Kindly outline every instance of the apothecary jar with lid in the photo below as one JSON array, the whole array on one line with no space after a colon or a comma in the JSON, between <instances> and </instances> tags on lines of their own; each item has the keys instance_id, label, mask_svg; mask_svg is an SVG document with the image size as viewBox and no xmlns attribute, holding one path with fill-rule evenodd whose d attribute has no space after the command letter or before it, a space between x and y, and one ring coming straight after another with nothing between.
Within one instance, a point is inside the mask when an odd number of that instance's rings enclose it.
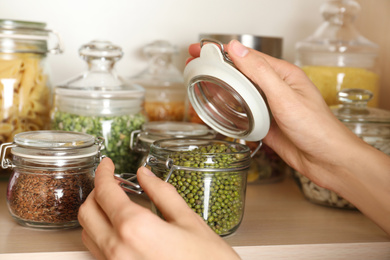
<instances>
[{"instance_id":1,"label":"apothecary jar with lid","mask_svg":"<svg viewBox=\"0 0 390 260\"><path fill-rule=\"evenodd\" d=\"M57 130L73 131L86 133L97 137L101 136L105 139L103 153L114 161L117 172L137 172L136 164L138 160L138 154L130 150L129 144L132 131L140 129L147 119L143 111L144 95L145 91L140 85L132 84L116 73L115 64L123 55L122 49L108 41L92 41L80 47L79 54L87 63L88 69L80 75L66 82L55 87L55 102L52 117L52 129Z\"/></svg>"}]
</instances>

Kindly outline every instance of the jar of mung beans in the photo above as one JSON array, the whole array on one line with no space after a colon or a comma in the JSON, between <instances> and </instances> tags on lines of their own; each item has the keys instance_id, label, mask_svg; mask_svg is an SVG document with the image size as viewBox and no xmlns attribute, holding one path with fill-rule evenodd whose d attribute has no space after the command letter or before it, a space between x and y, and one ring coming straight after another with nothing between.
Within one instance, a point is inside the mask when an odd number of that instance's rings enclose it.
<instances>
[{"instance_id":1,"label":"jar of mung beans","mask_svg":"<svg viewBox=\"0 0 390 260\"><path fill-rule=\"evenodd\" d=\"M189 62L184 72L184 77L188 92L189 99L194 109L206 124L221 135L232 138L232 142L224 140L199 138L178 138L158 140L152 143L146 163L154 173L165 181L171 183L191 208L204 219L207 224L220 236L227 236L237 230L243 217L248 170L253 156L261 148L262 140L268 132L270 125L270 117L267 105L260 88L256 86L238 70L234 66L224 50L224 46L217 40L201 40L201 48L200 57ZM142 192L142 188L135 183L120 179L122 187L126 190L133 192ZM252 152L246 144L240 144L235 140L258 141L259 144Z\"/></svg>"},{"instance_id":2,"label":"jar of mung beans","mask_svg":"<svg viewBox=\"0 0 390 260\"><path fill-rule=\"evenodd\" d=\"M147 162L153 172L159 177L172 184L183 198L191 209L201 216L210 227L219 235L224 236L231 234L238 228L242 220L244 211L247 175L251 160L251 153L248 146L237 143L220 140L177 138L175 139L167 139L154 142L151 146ZM156 213L161 216L157 208L153 207Z\"/></svg>"}]
</instances>

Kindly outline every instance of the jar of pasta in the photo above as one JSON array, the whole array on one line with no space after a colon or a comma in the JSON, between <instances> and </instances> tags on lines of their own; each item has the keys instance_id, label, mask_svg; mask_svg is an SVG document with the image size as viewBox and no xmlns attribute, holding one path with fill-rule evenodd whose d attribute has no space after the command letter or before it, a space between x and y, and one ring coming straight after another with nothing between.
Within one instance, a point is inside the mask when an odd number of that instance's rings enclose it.
<instances>
[{"instance_id":1,"label":"jar of pasta","mask_svg":"<svg viewBox=\"0 0 390 260\"><path fill-rule=\"evenodd\" d=\"M104 150L101 152L112 159L115 164L116 171L120 173L127 172L136 172L139 155L131 150L129 146L131 133L136 130L140 129L147 119L143 112L144 90L141 86L129 83L117 74L114 68L115 64L123 55L122 49L108 41L92 41L80 47L79 54L87 62L88 68L84 73L66 82L55 87L55 92L54 107L52 115L52 130L58 130L82 132L96 137L100 136L104 138Z\"/></svg>"},{"instance_id":2,"label":"jar of pasta","mask_svg":"<svg viewBox=\"0 0 390 260\"><path fill-rule=\"evenodd\" d=\"M149 121L182 121L185 119L186 113L187 96L182 74L173 64L173 56L178 53L177 47L166 41L158 40L146 45L143 49L143 53L148 59L149 63L147 68L137 75L131 77L131 81L145 88L145 101L144 105L145 111L148 117Z\"/></svg>"},{"instance_id":3,"label":"jar of pasta","mask_svg":"<svg viewBox=\"0 0 390 260\"><path fill-rule=\"evenodd\" d=\"M48 129L50 125L50 109L52 105L52 94L47 61L47 53L56 54L62 52L61 41L57 34L50 30L46 29L46 23L26 21L6 20L0 20L0 144L12 141L15 134L26 131L30 131ZM0 176L8 176L9 171L3 169L0 173Z\"/></svg>"},{"instance_id":4,"label":"jar of pasta","mask_svg":"<svg viewBox=\"0 0 390 260\"><path fill-rule=\"evenodd\" d=\"M369 90L374 94L374 98L369 102L369 106L377 106L379 94L378 53L378 45L368 40L357 31L353 23L360 9L360 5L354 0L327 0L321 7L321 11L324 21L312 35L296 44L296 64L301 67L308 76L318 88L328 105L335 105L339 104L337 93L343 89L358 88Z\"/></svg>"}]
</instances>

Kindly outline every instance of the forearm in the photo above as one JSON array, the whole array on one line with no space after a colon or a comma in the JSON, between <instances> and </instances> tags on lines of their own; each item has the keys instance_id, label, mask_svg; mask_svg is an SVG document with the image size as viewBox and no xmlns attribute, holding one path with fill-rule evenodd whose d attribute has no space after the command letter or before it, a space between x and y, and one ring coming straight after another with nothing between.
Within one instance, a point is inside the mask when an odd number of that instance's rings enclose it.
<instances>
[{"instance_id":1,"label":"forearm","mask_svg":"<svg viewBox=\"0 0 390 260\"><path fill-rule=\"evenodd\" d=\"M371 219L378 225L390 236L390 157L371 146L367 144L359 144L349 150L348 154L342 158L345 162L343 166L339 167L339 171L333 174L332 190L339 194L353 204L364 214Z\"/></svg>"}]
</instances>

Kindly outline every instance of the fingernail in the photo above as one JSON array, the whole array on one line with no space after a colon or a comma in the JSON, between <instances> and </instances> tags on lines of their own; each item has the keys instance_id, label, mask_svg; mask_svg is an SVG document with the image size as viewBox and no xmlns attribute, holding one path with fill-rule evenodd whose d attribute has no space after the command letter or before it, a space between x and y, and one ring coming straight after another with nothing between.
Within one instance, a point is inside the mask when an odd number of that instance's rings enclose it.
<instances>
[{"instance_id":1,"label":"fingernail","mask_svg":"<svg viewBox=\"0 0 390 260\"><path fill-rule=\"evenodd\" d=\"M232 40L230 44L232 50L237 56L242 57L246 56L247 55L249 51L248 48L243 45L238 41L236 40Z\"/></svg>"},{"instance_id":2,"label":"fingernail","mask_svg":"<svg viewBox=\"0 0 390 260\"><path fill-rule=\"evenodd\" d=\"M155 176L155 174L147 168L146 167L142 167L142 173L148 176Z\"/></svg>"}]
</instances>

